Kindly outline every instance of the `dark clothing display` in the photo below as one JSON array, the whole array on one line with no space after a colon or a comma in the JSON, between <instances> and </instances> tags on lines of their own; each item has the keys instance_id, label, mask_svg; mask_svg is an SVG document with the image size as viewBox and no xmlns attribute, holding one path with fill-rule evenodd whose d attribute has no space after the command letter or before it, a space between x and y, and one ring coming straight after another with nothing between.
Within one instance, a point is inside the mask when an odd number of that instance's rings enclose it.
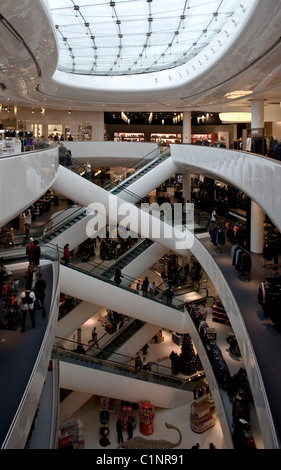
<instances>
[{"instance_id":1,"label":"dark clothing display","mask_svg":"<svg viewBox=\"0 0 281 470\"><path fill-rule=\"evenodd\" d=\"M225 244L225 235L223 231L215 225L214 225L210 228L209 232L211 239L212 243L216 246L221 245L219 246L224 246Z\"/></svg>"},{"instance_id":2,"label":"dark clothing display","mask_svg":"<svg viewBox=\"0 0 281 470\"><path fill-rule=\"evenodd\" d=\"M251 258L250 254L239 247L234 245L232 248L231 252L232 260L232 265L235 266L235 269L240 272L245 272L249 273L251 270L251 264L252 266Z\"/></svg>"},{"instance_id":3,"label":"dark clothing display","mask_svg":"<svg viewBox=\"0 0 281 470\"><path fill-rule=\"evenodd\" d=\"M281 327L281 314L280 316L281 308L281 279L276 277L272 278L268 277L260 284L258 292L258 302L262 307L265 317L270 318L275 325L279 328Z\"/></svg>"},{"instance_id":4,"label":"dark clothing display","mask_svg":"<svg viewBox=\"0 0 281 470\"><path fill-rule=\"evenodd\" d=\"M277 160L281 161L281 142L275 146L272 156L272 158Z\"/></svg>"}]
</instances>

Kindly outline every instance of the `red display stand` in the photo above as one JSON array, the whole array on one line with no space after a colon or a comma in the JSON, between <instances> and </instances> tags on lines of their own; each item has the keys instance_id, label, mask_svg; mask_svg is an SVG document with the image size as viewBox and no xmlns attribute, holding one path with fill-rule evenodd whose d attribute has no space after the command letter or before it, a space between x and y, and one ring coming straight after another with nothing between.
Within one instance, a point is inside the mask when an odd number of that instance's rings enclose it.
<instances>
[{"instance_id":1,"label":"red display stand","mask_svg":"<svg viewBox=\"0 0 281 470\"><path fill-rule=\"evenodd\" d=\"M149 401L145 401L140 403L139 408L140 431L140 432L145 435L149 435L153 434L154 430L153 422L154 420L155 414L154 407Z\"/></svg>"}]
</instances>

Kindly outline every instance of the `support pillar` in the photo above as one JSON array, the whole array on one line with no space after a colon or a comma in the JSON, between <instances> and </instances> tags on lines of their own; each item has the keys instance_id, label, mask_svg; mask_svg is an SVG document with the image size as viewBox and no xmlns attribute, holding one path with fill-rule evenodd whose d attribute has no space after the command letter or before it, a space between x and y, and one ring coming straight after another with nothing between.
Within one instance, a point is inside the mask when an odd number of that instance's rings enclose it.
<instances>
[{"instance_id":1,"label":"support pillar","mask_svg":"<svg viewBox=\"0 0 281 470\"><path fill-rule=\"evenodd\" d=\"M262 254L263 250L264 242L264 226L265 214L263 210L253 201L251 201L251 221L250 244L250 250L254 253L258 254Z\"/></svg>"},{"instance_id":2,"label":"support pillar","mask_svg":"<svg viewBox=\"0 0 281 470\"><path fill-rule=\"evenodd\" d=\"M182 142L186 144L190 144L191 142L191 121L192 123L191 111L187 111L183 113L183 127Z\"/></svg>"},{"instance_id":3,"label":"support pillar","mask_svg":"<svg viewBox=\"0 0 281 470\"><path fill-rule=\"evenodd\" d=\"M183 175L183 192L184 204L188 202L188 201L191 202L191 174L186 172Z\"/></svg>"},{"instance_id":4,"label":"support pillar","mask_svg":"<svg viewBox=\"0 0 281 470\"><path fill-rule=\"evenodd\" d=\"M260 254L263 252L264 240L264 227L265 213L255 201L251 201L251 216L250 239L250 249L253 253ZM253 100L251 106L252 113L251 126L252 129L257 129L264 130L264 100Z\"/></svg>"},{"instance_id":5,"label":"support pillar","mask_svg":"<svg viewBox=\"0 0 281 470\"><path fill-rule=\"evenodd\" d=\"M183 137L182 139L183 143L187 144L191 144L191 127L192 119L191 112L187 111L183 113ZM183 194L184 204L188 202L187 201L191 202L191 174L187 172L183 174Z\"/></svg>"}]
</instances>

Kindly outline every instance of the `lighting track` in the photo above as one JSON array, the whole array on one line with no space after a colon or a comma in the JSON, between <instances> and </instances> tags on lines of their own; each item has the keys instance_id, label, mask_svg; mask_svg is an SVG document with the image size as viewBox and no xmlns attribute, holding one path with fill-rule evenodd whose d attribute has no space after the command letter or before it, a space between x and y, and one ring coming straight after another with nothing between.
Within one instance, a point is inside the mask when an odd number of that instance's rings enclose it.
<instances>
[{"instance_id":1,"label":"lighting track","mask_svg":"<svg viewBox=\"0 0 281 470\"><path fill-rule=\"evenodd\" d=\"M28 52L28 53L31 57L34 63L37 70L38 77L42 76L41 68L37 60L32 51L26 43L23 38L16 30L7 19L0 14L0 20L3 25L16 39L19 42L23 45Z\"/></svg>"},{"instance_id":2,"label":"lighting track","mask_svg":"<svg viewBox=\"0 0 281 470\"><path fill-rule=\"evenodd\" d=\"M241 75L246 72L263 60L277 48L280 46L281 42L281 37L279 37L279 38L267 51L252 62L241 70L227 79L215 85L200 92L182 98L183 101L199 96L207 92L214 90L219 87L228 83L234 79L239 77Z\"/></svg>"}]
</instances>

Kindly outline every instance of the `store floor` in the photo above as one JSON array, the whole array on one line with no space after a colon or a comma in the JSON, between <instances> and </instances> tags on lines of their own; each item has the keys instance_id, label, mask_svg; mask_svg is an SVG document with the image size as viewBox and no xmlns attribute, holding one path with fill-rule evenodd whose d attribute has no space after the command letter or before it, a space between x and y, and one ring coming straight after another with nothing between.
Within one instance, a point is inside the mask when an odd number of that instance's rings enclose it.
<instances>
[{"instance_id":1,"label":"store floor","mask_svg":"<svg viewBox=\"0 0 281 470\"><path fill-rule=\"evenodd\" d=\"M179 428L182 435L182 443L176 448L181 449L189 449L198 441L201 449L208 449L211 442L215 445L217 449L224 449L225 447L223 436L220 424L218 418L214 427L201 434L196 434L190 427L190 402L187 405L171 409L161 409L157 408L155 411L154 432L152 436L142 436L148 439L167 439L173 442L178 441L178 435L176 431L165 427L165 422L173 425ZM101 437L99 432L101 425L99 419L100 407L99 398L94 396L89 400L67 420L67 422L79 419L83 427L85 445L85 449L102 449L100 442ZM213 322L211 312L207 316L207 322L210 327L215 327L217 334L217 343L221 350L232 376L243 366L243 362L241 358L234 357L229 351L229 345L226 340L228 335L231 330L230 326ZM172 350L180 355L181 347L172 342L172 336L170 331L163 330L164 341L160 344L150 343L146 357L149 362L156 362L160 365L164 365L170 368L171 364L169 357ZM92 326L96 326L99 338L104 335L104 330L99 321L99 315L98 313L81 326L81 340L85 345L91 337ZM114 409L110 413L110 421L108 426L110 430L109 437L110 444L107 449L116 449L118 445L115 426L120 408L120 403L118 399L115 403ZM150 281L157 280L159 276L155 270L151 269L143 273L138 277L142 278L147 274ZM255 433L256 446L259 447L259 430L255 420L255 413L252 411L252 423ZM226 411L231 421L232 405L226 396L226 392L222 391L225 395ZM214 289L204 273L203 280L211 295L215 294ZM141 436L138 423L133 435L137 436ZM101 314L106 316L106 309L101 309ZM128 438L124 432L124 439ZM65 421L59 424L65 424ZM144 355L140 352L141 357Z\"/></svg>"},{"instance_id":2,"label":"store floor","mask_svg":"<svg viewBox=\"0 0 281 470\"><path fill-rule=\"evenodd\" d=\"M198 441L201 449L208 449L210 443L213 443L217 449L225 449L221 427L218 418L214 427L199 435L190 429L190 404L188 404L177 408L169 409L155 408L154 431L151 436L145 436L140 432L138 418L136 427L134 431L134 436L141 436L147 439L165 439L174 443L178 441L179 436L176 430L166 428L165 423L171 424L179 429L182 435L182 441L176 449L189 449ZM84 449L104 449L100 444L100 429L102 425L100 422L100 406L99 397L93 396L78 410L66 421L69 422L79 419L83 427ZM164 341L160 344L150 344L146 358L153 363L159 357L168 357L171 351L180 352L180 347L173 343L169 332L163 331ZM110 444L106 449L118 449L118 443L116 429L116 423L120 407L120 401L116 400L114 404L114 408L110 413L110 419L107 425L110 431L108 437ZM163 359L160 363L168 366L170 359ZM123 432L124 442L127 440L127 433ZM145 387L145 382L142 386Z\"/></svg>"}]
</instances>

